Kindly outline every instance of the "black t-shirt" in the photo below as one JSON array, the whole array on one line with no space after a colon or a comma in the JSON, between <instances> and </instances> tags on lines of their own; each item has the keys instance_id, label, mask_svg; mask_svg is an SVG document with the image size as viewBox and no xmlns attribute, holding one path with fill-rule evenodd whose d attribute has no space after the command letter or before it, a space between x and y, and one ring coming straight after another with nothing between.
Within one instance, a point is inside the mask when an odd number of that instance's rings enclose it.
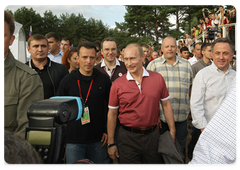
<instances>
[{"instance_id":1,"label":"black t-shirt","mask_svg":"<svg viewBox=\"0 0 240 170\"><path fill-rule=\"evenodd\" d=\"M41 71L39 68L35 67L35 66L32 61L31 59L31 64L33 69L38 73L41 79L43 84L44 94L44 99L47 99L53 96L54 96L54 86L53 81L52 81L48 70L49 60L48 61L44 66L44 67Z\"/></svg>"},{"instance_id":2,"label":"black t-shirt","mask_svg":"<svg viewBox=\"0 0 240 170\"><path fill-rule=\"evenodd\" d=\"M111 82L107 76L98 70L94 68L93 75L89 77L81 74L78 69L73 71L68 75L63 78L60 84L58 91L58 95L63 96L75 96L80 97L78 84L77 80L80 80L80 85L82 93L83 100L85 101L90 85L92 78L93 82L92 87L88 98L87 105L89 109L90 117L90 123L83 125L82 126L81 119L77 121L72 121L67 124L66 143L79 143L83 144L87 143L100 141L104 132L105 134L106 132L107 108L111 83Z\"/></svg>"}]
</instances>

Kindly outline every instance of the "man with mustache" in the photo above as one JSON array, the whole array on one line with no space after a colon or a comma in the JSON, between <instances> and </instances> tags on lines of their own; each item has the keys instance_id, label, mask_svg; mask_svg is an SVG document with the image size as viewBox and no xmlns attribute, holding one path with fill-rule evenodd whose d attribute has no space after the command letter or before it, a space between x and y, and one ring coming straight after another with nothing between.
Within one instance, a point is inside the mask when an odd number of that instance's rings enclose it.
<instances>
[{"instance_id":1,"label":"man with mustache","mask_svg":"<svg viewBox=\"0 0 240 170\"><path fill-rule=\"evenodd\" d=\"M28 65L36 71L39 75L42 80L43 84L44 92L44 99L47 99L51 97L56 95L60 82L64 76L65 77L68 73L68 68L63 65L52 61L48 58L48 54L49 46L47 38L45 36L38 34L31 36L28 40L28 48L27 46L28 51L31 55L31 59L30 61L26 63Z\"/></svg>"}]
</instances>

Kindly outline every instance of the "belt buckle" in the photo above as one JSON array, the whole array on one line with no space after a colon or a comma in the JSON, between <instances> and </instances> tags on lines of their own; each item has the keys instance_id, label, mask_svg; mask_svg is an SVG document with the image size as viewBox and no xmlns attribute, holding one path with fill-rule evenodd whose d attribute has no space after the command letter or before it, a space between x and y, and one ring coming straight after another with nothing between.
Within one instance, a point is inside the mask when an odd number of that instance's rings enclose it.
<instances>
[{"instance_id":1,"label":"belt buckle","mask_svg":"<svg viewBox=\"0 0 240 170\"><path fill-rule=\"evenodd\" d=\"M144 135L145 135L145 133L146 129L141 129L141 133L139 134Z\"/></svg>"}]
</instances>

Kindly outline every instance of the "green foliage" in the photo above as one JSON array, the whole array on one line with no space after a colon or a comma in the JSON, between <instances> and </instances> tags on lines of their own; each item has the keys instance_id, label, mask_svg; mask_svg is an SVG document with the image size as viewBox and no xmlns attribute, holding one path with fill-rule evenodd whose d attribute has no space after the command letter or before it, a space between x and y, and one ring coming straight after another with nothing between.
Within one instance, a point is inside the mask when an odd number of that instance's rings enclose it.
<instances>
[{"instance_id":1,"label":"green foliage","mask_svg":"<svg viewBox=\"0 0 240 170\"><path fill-rule=\"evenodd\" d=\"M176 6L158 5L125 5L126 12L124 17L125 21L121 23L115 22L116 26L113 30L106 25L104 25L102 21L91 18L87 20L82 14L67 14L69 13L61 14L59 18L53 14L51 10L45 10L43 17L31 8L22 7L15 11L13 15L16 21L22 24L25 31L26 39L28 39L29 28L32 26L33 34L45 34L53 31L57 33L61 38L68 37L72 39L76 47L81 39L86 39L90 41L101 40L107 37L114 37L118 43L118 49L130 43L139 43L144 42L148 44L154 42L158 44L165 36L172 36L177 39L181 39L186 33L190 33L191 28L199 23L198 19L202 17L202 8L208 8L212 13L217 6L195 5L180 5ZM171 23L170 17L176 18L176 23ZM233 6L226 6L230 10Z\"/></svg>"},{"instance_id":2,"label":"green foliage","mask_svg":"<svg viewBox=\"0 0 240 170\"><path fill-rule=\"evenodd\" d=\"M25 7L22 7L14 12L14 16L13 14L15 20L23 25L23 28L25 31L26 38L28 39L29 35L29 29L31 25L32 27L32 28L35 32L39 32L43 29L40 28L43 26L43 22L41 17L40 14L36 14L36 10L35 12L32 8L29 9Z\"/></svg>"}]
</instances>

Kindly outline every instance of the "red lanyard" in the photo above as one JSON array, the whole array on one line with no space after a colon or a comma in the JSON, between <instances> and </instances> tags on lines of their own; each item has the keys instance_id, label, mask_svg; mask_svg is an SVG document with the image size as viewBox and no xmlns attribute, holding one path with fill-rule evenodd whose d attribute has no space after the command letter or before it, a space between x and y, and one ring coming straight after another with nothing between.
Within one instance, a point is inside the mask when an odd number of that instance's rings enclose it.
<instances>
[{"instance_id":1,"label":"red lanyard","mask_svg":"<svg viewBox=\"0 0 240 170\"><path fill-rule=\"evenodd\" d=\"M85 101L85 105L87 101L92 87L93 82L93 78L91 81L91 83L89 87L87 95ZM81 93L80 81L78 80L79 93L81 98L82 98L82 93L81 95L82 91Z\"/></svg>"}]
</instances>

